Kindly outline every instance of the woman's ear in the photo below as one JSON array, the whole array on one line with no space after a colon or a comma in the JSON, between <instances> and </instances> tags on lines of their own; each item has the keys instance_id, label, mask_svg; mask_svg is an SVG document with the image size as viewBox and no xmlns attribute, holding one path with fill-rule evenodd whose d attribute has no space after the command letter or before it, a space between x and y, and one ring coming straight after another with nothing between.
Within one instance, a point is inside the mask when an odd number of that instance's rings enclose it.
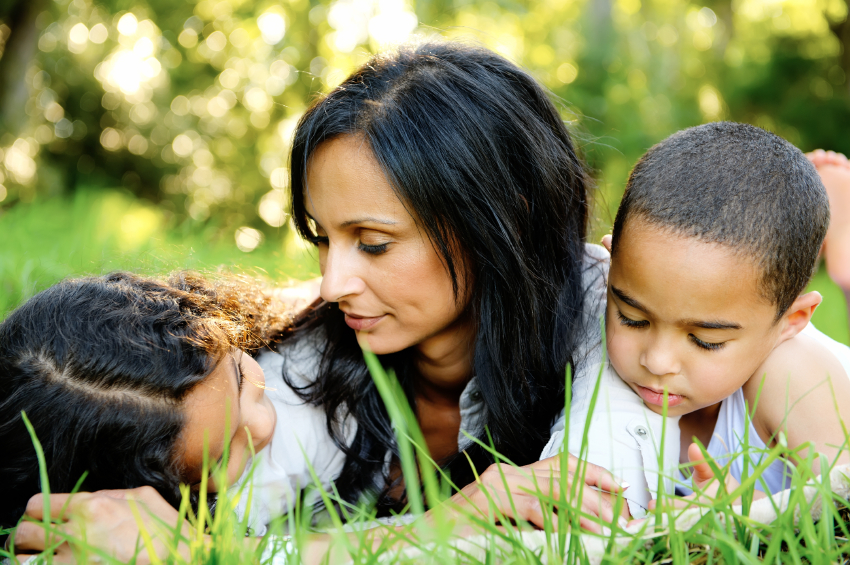
<instances>
[{"instance_id":1,"label":"woman's ear","mask_svg":"<svg viewBox=\"0 0 850 565\"><path fill-rule=\"evenodd\" d=\"M611 253L612 243L612 235L610 234L606 234L608 235L603 236L601 242L601 243L609 253Z\"/></svg>"},{"instance_id":2,"label":"woman's ear","mask_svg":"<svg viewBox=\"0 0 850 565\"><path fill-rule=\"evenodd\" d=\"M822 295L814 290L797 297L783 317L782 323L785 325L780 334L780 342L790 339L795 336L803 330L809 322L817 306L822 302Z\"/></svg>"}]
</instances>

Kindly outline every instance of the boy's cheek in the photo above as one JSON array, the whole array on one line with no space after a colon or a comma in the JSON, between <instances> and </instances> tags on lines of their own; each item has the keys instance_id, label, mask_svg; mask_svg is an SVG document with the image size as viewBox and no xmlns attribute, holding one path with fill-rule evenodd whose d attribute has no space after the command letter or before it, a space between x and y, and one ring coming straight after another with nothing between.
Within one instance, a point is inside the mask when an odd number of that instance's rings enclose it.
<instances>
[{"instance_id":1,"label":"boy's cheek","mask_svg":"<svg viewBox=\"0 0 850 565\"><path fill-rule=\"evenodd\" d=\"M607 334L606 341L608 357L611 364L621 377L627 377L631 366L637 362L637 353L635 345L625 336L621 336L619 332L615 331Z\"/></svg>"}]
</instances>

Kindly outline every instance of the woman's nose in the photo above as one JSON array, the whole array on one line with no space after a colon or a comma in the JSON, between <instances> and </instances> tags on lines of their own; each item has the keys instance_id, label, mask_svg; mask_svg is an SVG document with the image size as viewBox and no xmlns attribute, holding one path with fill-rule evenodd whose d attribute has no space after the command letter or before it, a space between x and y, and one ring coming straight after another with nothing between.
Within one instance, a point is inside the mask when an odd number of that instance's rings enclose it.
<instances>
[{"instance_id":1,"label":"woman's nose","mask_svg":"<svg viewBox=\"0 0 850 565\"><path fill-rule=\"evenodd\" d=\"M343 250L337 249L333 246L329 246L327 254L322 262L322 280L320 288L320 294L323 300L330 302L338 302L347 297L362 294L366 288L365 282L358 272L358 263L356 255L347 253Z\"/></svg>"},{"instance_id":2,"label":"woman's nose","mask_svg":"<svg viewBox=\"0 0 850 565\"><path fill-rule=\"evenodd\" d=\"M664 342L664 340L654 340L642 353L640 357L640 363L651 373L658 376L670 375L679 373L681 368L676 354L672 346Z\"/></svg>"}]
</instances>

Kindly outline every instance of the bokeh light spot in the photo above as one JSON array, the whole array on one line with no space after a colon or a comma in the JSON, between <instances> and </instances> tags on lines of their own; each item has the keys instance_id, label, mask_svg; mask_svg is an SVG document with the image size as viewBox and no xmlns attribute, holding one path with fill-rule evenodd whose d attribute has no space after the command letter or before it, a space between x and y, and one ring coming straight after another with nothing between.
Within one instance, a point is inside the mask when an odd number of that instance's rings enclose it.
<instances>
[{"instance_id":1,"label":"bokeh light spot","mask_svg":"<svg viewBox=\"0 0 850 565\"><path fill-rule=\"evenodd\" d=\"M263 41L270 45L275 45L281 41L285 35L286 25L284 18L280 13L268 11L259 16L257 20L257 24L262 35Z\"/></svg>"},{"instance_id":2,"label":"bokeh light spot","mask_svg":"<svg viewBox=\"0 0 850 565\"><path fill-rule=\"evenodd\" d=\"M263 235L261 232L251 227L244 226L237 229L235 233L235 241L238 249L244 252L250 252L257 248L262 241Z\"/></svg>"},{"instance_id":3,"label":"bokeh light spot","mask_svg":"<svg viewBox=\"0 0 850 565\"><path fill-rule=\"evenodd\" d=\"M131 36L136 33L138 26L138 21L134 14L130 13L125 13L119 20L117 27L120 34L127 36Z\"/></svg>"}]
</instances>

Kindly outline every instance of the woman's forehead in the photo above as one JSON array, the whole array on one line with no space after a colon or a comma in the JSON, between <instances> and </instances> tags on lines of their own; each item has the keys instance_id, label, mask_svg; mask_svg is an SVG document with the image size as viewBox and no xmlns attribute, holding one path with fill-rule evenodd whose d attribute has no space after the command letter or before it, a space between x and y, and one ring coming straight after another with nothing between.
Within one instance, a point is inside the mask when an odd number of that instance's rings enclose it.
<instances>
[{"instance_id":1,"label":"woman's forehead","mask_svg":"<svg viewBox=\"0 0 850 565\"><path fill-rule=\"evenodd\" d=\"M343 228L355 223L366 221L390 225L412 220L410 215L394 190L366 142L360 137L347 135L325 142L318 147L311 159L307 171L307 180L303 195L305 207L309 215L326 229L333 227Z\"/></svg>"}]
</instances>

